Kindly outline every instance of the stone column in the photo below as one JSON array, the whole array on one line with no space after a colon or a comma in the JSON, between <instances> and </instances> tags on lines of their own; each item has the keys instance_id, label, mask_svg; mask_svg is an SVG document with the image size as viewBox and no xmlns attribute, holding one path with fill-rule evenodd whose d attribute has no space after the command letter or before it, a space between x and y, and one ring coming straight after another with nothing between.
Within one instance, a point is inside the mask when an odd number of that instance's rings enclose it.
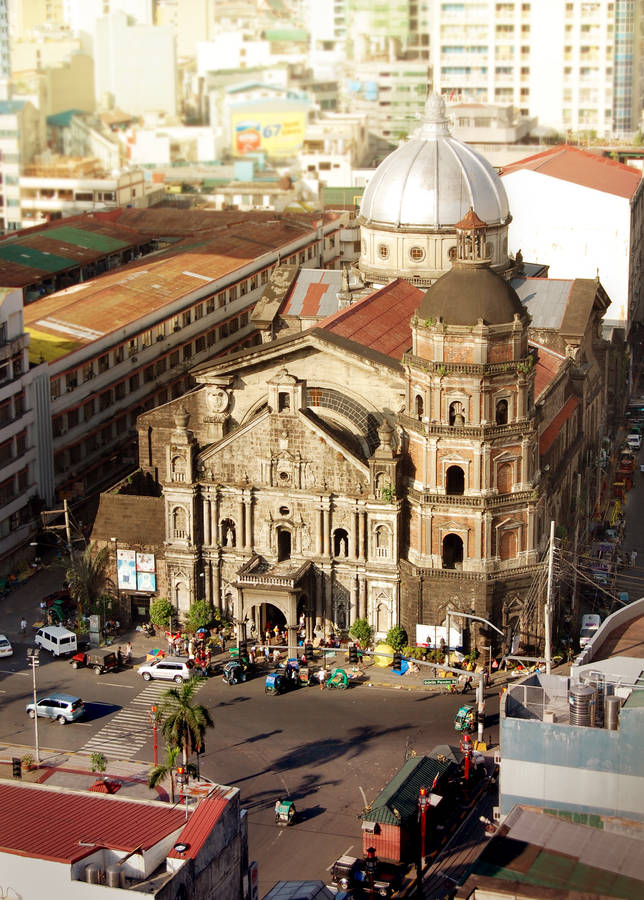
<instances>
[{"instance_id":1,"label":"stone column","mask_svg":"<svg viewBox=\"0 0 644 900\"><path fill-rule=\"evenodd\" d=\"M354 623L356 619L360 617L360 607L359 584L359 580L357 575L355 575L353 585L352 585L350 606L349 627Z\"/></svg>"},{"instance_id":2,"label":"stone column","mask_svg":"<svg viewBox=\"0 0 644 900\"><path fill-rule=\"evenodd\" d=\"M206 602L211 606L213 605L212 590L212 565L210 561L206 561L204 567L204 594Z\"/></svg>"},{"instance_id":3,"label":"stone column","mask_svg":"<svg viewBox=\"0 0 644 900\"><path fill-rule=\"evenodd\" d=\"M472 490L480 493L481 485L481 449L480 445L475 445L473 448L473 477Z\"/></svg>"},{"instance_id":4,"label":"stone column","mask_svg":"<svg viewBox=\"0 0 644 900\"><path fill-rule=\"evenodd\" d=\"M253 539L252 524L252 495L249 490L246 500L245 507L245 549L252 549L254 543Z\"/></svg>"},{"instance_id":5,"label":"stone column","mask_svg":"<svg viewBox=\"0 0 644 900\"><path fill-rule=\"evenodd\" d=\"M331 555L330 530L330 511L329 502L327 498L323 512L323 555Z\"/></svg>"},{"instance_id":6,"label":"stone column","mask_svg":"<svg viewBox=\"0 0 644 900\"><path fill-rule=\"evenodd\" d=\"M360 598L360 617L368 619L367 596L367 579L362 575L359 580Z\"/></svg>"},{"instance_id":7,"label":"stone column","mask_svg":"<svg viewBox=\"0 0 644 900\"><path fill-rule=\"evenodd\" d=\"M203 542L205 546L211 546L211 503L209 499L203 499L203 528L204 532L203 537Z\"/></svg>"},{"instance_id":8,"label":"stone column","mask_svg":"<svg viewBox=\"0 0 644 900\"><path fill-rule=\"evenodd\" d=\"M482 557L482 524L480 515L477 515L475 519L474 535L475 551L473 555L476 558L479 565Z\"/></svg>"},{"instance_id":9,"label":"stone column","mask_svg":"<svg viewBox=\"0 0 644 900\"><path fill-rule=\"evenodd\" d=\"M492 557L492 515L489 511L484 514L485 534L484 556L486 561L489 561Z\"/></svg>"},{"instance_id":10,"label":"stone column","mask_svg":"<svg viewBox=\"0 0 644 900\"><path fill-rule=\"evenodd\" d=\"M520 479L522 486L526 486L529 479L528 469L529 463L529 452L530 452L528 440L524 437L521 444L521 453L522 451L520 466Z\"/></svg>"},{"instance_id":11,"label":"stone column","mask_svg":"<svg viewBox=\"0 0 644 900\"><path fill-rule=\"evenodd\" d=\"M482 464L481 467L481 482L480 489L488 491L492 489L492 483L490 463L491 449L489 444L484 443L481 447Z\"/></svg>"},{"instance_id":12,"label":"stone column","mask_svg":"<svg viewBox=\"0 0 644 900\"><path fill-rule=\"evenodd\" d=\"M359 525L358 525L360 513L355 509L352 514L352 521L351 538L353 550L353 557L358 560L360 556L359 531Z\"/></svg>"},{"instance_id":13,"label":"stone column","mask_svg":"<svg viewBox=\"0 0 644 900\"><path fill-rule=\"evenodd\" d=\"M317 552L320 557L324 554L324 518L323 501L320 497L320 504L318 520L317 547Z\"/></svg>"},{"instance_id":14,"label":"stone column","mask_svg":"<svg viewBox=\"0 0 644 900\"><path fill-rule=\"evenodd\" d=\"M358 516L358 558L362 561L365 557L365 541L366 519L366 513L363 511L359 511Z\"/></svg>"},{"instance_id":15,"label":"stone column","mask_svg":"<svg viewBox=\"0 0 644 900\"><path fill-rule=\"evenodd\" d=\"M437 473L436 469L437 455L437 438L430 438L429 443L429 470L428 485L430 492L436 492L437 486Z\"/></svg>"},{"instance_id":16,"label":"stone column","mask_svg":"<svg viewBox=\"0 0 644 900\"><path fill-rule=\"evenodd\" d=\"M238 500L238 519L239 525L238 546L245 549L246 547L245 520L245 502L244 504L243 493Z\"/></svg>"},{"instance_id":17,"label":"stone column","mask_svg":"<svg viewBox=\"0 0 644 900\"><path fill-rule=\"evenodd\" d=\"M527 511L527 541L526 550L528 554L534 550L534 539L535 517L535 511L534 506L530 505Z\"/></svg>"},{"instance_id":18,"label":"stone column","mask_svg":"<svg viewBox=\"0 0 644 900\"><path fill-rule=\"evenodd\" d=\"M216 542L223 546L223 537L221 524L220 505L220 496L218 491L217 493L214 506L215 526Z\"/></svg>"}]
</instances>

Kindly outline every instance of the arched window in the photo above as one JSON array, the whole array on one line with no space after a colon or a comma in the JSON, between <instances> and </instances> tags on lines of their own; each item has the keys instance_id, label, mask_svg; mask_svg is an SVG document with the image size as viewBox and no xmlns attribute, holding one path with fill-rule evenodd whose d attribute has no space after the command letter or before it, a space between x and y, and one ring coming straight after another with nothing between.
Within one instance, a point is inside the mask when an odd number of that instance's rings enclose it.
<instances>
[{"instance_id":1,"label":"arched window","mask_svg":"<svg viewBox=\"0 0 644 900\"><path fill-rule=\"evenodd\" d=\"M187 584L184 582L178 582L175 586L175 595L174 599L176 608L180 611L188 611L190 604L190 593Z\"/></svg>"},{"instance_id":2,"label":"arched window","mask_svg":"<svg viewBox=\"0 0 644 900\"><path fill-rule=\"evenodd\" d=\"M174 538L182 540L187 538L187 514L184 508L178 507L174 509L172 516L172 526Z\"/></svg>"},{"instance_id":3,"label":"arched window","mask_svg":"<svg viewBox=\"0 0 644 900\"><path fill-rule=\"evenodd\" d=\"M509 463L504 463L499 466L497 472L497 489L499 493L510 493L512 489L513 479L512 465Z\"/></svg>"},{"instance_id":4,"label":"arched window","mask_svg":"<svg viewBox=\"0 0 644 900\"><path fill-rule=\"evenodd\" d=\"M224 519L221 523L221 533L223 546L228 547L236 547L236 527L234 521L231 519Z\"/></svg>"},{"instance_id":5,"label":"arched window","mask_svg":"<svg viewBox=\"0 0 644 900\"><path fill-rule=\"evenodd\" d=\"M181 482L185 481L186 465L184 456L178 455L172 458L171 466L172 470L172 480L175 481Z\"/></svg>"},{"instance_id":6,"label":"arched window","mask_svg":"<svg viewBox=\"0 0 644 900\"><path fill-rule=\"evenodd\" d=\"M348 557L349 540L347 530L339 528L334 531L333 540L334 556L340 558L344 558Z\"/></svg>"},{"instance_id":7,"label":"arched window","mask_svg":"<svg viewBox=\"0 0 644 900\"><path fill-rule=\"evenodd\" d=\"M280 528L277 535L278 541L278 561L290 559L291 555L291 533L288 529Z\"/></svg>"},{"instance_id":8,"label":"arched window","mask_svg":"<svg viewBox=\"0 0 644 900\"><path fill-rule=\"evenodd\" d=\"M463 403L459 401L454 401L450 404L449 411L449 422L450 426L462 426L465 424L464 409Z\"/></svg>"},{"instance_id":9,"label":"arched window","mask_svg":"<svg viewBox=\"0 0 644 900\"><path fill-rule=\"evenodd\" d=\"M461 569L463 561L463 541L458 535L451 533L446 535L443 541L442 568L447 569Z\"/></svg>"},{"instance_id":10,"label":"arched window","mask_svg":"<svg viewBox=\"0 0 644 900\"><path fill-rule=\"evenodd\" d=\"M386 634L390 627L390 612L388 604L380 602L376 609L376 628L377 632Z\"/></svg>"},{"instance_id":11,"label":"arched window","mask_svg":"<svg viewBox=\"0 0 644 900\"><path fill-rule=\"evenodd\" d=\"M508 420L508 403L506 399L500 399L496 404L495 420L497 425L503 425L507 424Z\"/></svg>"},{"instance_id":12,"label":"arched window","mask_svg":"<svg viewBox=\"0 0 644 900\"><path fill-rule=\"evenodd\" d=\"M374 531L375 555L380 558L389 557L391 553L391 532L388 526L384 525L377 525Z\"/></svg>"},{"instance_id":13,"label":"arched window","mask_svg":"<svg viewBox=\"0 0 644 900\"><path fill-rule=\"evenodd\" d=\"M454 465L449 467L446 472L446 493L452 495L461 495L464 493L465 481L464 470L459 466Z\"/></svg>"},{"instance_id":14,"label":"arched window","mask_svg":"<svg viewBox=\"0 0 644 900\"><path fill-rule=\"evenodd\" d=\"M424 411L424 404L422 396L418 393L415 398L415 414L417 419L420 420L422 419Z\"/></svg>"},{"instance_id":15,"label":"arched window","mask_svg":"<svg viewBox=\"0 0 644 900\"><path fill-rule=\"evenodd\" d=\"M290 398L288 392L279 392L278 397L278 411L281 412L286 411L290 409Z\"/></svg>"},{"instance_id":16,"label":"arched window","mask_svg":"<svg viewBox=\"0 0 644 900\"><path fill-rule=\"evenodd\" d=\"M505 531L501 536L499 554L501 560L513 559L517 557L517 536L516 531Z\"/></svg>"}]
</instances>

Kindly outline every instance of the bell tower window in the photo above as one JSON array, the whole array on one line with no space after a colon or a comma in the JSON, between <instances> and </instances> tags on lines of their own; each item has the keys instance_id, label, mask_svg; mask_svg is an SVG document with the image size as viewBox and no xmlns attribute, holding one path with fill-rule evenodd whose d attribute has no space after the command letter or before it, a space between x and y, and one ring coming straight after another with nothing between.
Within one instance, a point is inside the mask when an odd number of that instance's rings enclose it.
<instances>
[{"instance_id":1,"label":"bell tower window","mask_svg":"<svg viewBox=\"0 0 644 900\"><path fill-rule=\"evenodd\" d=\"M459 401L455 401L450 404L449 411L449 420L450 426L462 426L465 424L464 409L463 403Z\"/></svg>"},{"instance_id":2,"label":"bell tower window","mask_svg":"<svg viewBox=\"0 0 644 900\"><path fill-rule=\"evenodd\" d=\"M278 411L282 412L290 410L290 398L288 392L279 392L278 397Z\"/></svg>"},{"instance_id":3,"label":"bell tower window","mask_svg":"<svg viewBox=\"0 0 644 900\"><path fill-rule=\"evenodd\" d=\"M414 402L415 410L415 415L418 420L422 419L424 411L424 404L422 396L419 393L415 398L415 404Z\"/></svg>"},{"instance_id":4,"label":"bell tower window","mask_svg":"<svg viewBox=\"0 0 644 900\"><path fill-rule=\"evenodd\" d=\"M502 399L496 402L496 409L495 420L497 425L506 425L508 422L508 403L506 399Z\"/></svg>"},{"instance_id":5,"label":"bell tower window","mask_svg":"<svg viewBox=\"0 0 644 900\"><path fill-rule=\"evenodd\" d=\"M464 495L465 480L464 471L460 466L454 465L448 468L446 472L446 493L449 495Z\"/></svg>"}]
</instances>

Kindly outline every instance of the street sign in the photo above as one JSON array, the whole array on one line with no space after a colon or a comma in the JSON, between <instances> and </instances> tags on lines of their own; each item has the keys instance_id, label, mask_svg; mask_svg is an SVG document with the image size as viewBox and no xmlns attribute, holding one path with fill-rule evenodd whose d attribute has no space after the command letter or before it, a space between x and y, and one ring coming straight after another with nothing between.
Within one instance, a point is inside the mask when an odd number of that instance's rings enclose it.
<instances>
[{"instance_id":1,"label":"street sign","mask_svg":"<svg viewBox=\"0 0 644 900\"><path fill-rule=\"evenodd\" d=\"M437 678L423 679L423 685L427 686L432 685L444 685L449 686L458 684L458 678L445 678L439 677Z\"/></svg>"}]
</instances>

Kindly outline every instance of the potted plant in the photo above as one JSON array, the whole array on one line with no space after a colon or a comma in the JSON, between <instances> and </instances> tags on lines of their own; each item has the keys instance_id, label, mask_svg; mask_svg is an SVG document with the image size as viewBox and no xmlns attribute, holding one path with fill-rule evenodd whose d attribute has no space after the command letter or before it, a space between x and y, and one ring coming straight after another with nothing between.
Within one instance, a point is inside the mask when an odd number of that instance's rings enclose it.
<instances>
[{"instance_id":1,"label":"potted plant","mask_svg":"<svg viewBox=\"0 0 644 900\"><path fill-rule=\"evenodd\" d=\"M22 756L21 761L23 768L27 771L31 771L34 767L34 757L29 753L27 753Z\"/></svg>"},{"instance_id":2,"label":"potted plant","mask_svg":"<svg viewBox=\"0 0 644 900\"><path fill-rule=\"evenodd\" d=\"M99 751L96 751L91 754L90 759L91 771L94 773L101 774L105 772L107 767L107 759L103 753Z\"/></svg>"}]
</instances>

